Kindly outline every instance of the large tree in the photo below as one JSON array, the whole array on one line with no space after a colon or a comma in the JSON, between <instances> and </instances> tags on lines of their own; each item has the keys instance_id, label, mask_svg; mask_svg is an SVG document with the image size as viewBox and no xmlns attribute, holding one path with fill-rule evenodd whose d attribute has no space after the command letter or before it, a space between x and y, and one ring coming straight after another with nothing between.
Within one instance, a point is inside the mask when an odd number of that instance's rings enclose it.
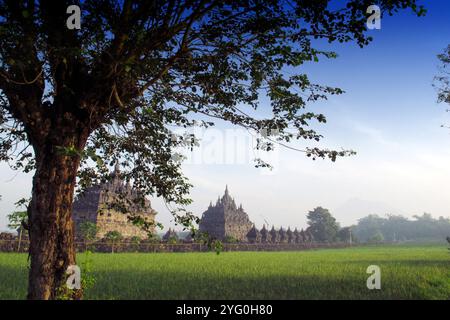
<instances>
[{"instance_id":1,"label":"large tree","mask_svg":"<svg viewBox=\"0 0 450 320\"><path fill-rule=\"evenodd\" d=\"M332 52L316 49L314 39L356 43L363 47L371 40L366 33L367 9L372 0L350 0L343 7L330 6L327 0L222 0L218 1L194 0L141 1L135 0L81 0L81 29L69 29L66 24L68 7L79 1L23 0L0 0L0 159L10 161L15 168L34 172L32 198L29 210L31 263L28 295L29 299L53 299L64 282L67 267L75 263L71 209L77 177L82 188L103 179L108 166L119 160L123 168L122 175L145 195L153 194L182 205L187 203L188 183L181 173L178 159L171 152L176 146L189 144L191 140L175 139L169 129L170 124L185 127L194 125L211 126L214 119L222 119L252 130L277 130L278 134L257 146L270 151L274 142L284 144L293 139L321 140L321 135L308 126L312 121L325 122L324 115L305 110L306 103L326 98L330 94L340 94L343 90L312 83L299 67L305 62L337 56ZM412 0L384 0L378 2L383 12L390 14L409 7L420 16L424 11ZM335 158L349 153L312 147L302 150L309 156ZM264 113L256 114L262 94L268 98ZM147 225L140 217L132 217L136 223Z\"/></svg>"},{"instance_id":2,"label":"large tree","mask_svg":"<svg viewBox=\"0 0 450 320\"><path fill-rule=\"evenodd\" d=\"M309 225L308 229L311 233L316 241L323 242L334 242L340 227L335 218L330 214L329 210L321 207L318 207L311 211L307 214L308 224Z\"/></svg>"}]
</instances>

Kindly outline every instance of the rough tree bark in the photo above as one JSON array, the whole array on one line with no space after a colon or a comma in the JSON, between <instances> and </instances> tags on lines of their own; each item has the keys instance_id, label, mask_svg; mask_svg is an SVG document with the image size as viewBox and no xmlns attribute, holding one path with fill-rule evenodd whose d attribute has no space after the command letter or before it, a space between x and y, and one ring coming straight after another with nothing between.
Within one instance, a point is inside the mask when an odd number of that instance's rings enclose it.
<instances>
[{"instance_id":1,"label":"rough tree bark","mask_svg":"<svg viewBox=\"0 0 450 320\"><path fill-rule=\"evenodd\" d=\"M71 216L72 205L77 172L80 162L80 156L76 154L67 154L60 148L73 147L82 151L87 139L87 134L65 129L55 129L43 145L34 145L36 164L36 172L33 179L32 200L29 208L30 238L30 247L29 251L31 262L31 266L29 274L28 299L56 299L64 286L67 278L66 271L68 266L76 264L73 224ZM82 298L82 289L69 292L69 298L78 299Z\"/></svg>"}]
</instances>

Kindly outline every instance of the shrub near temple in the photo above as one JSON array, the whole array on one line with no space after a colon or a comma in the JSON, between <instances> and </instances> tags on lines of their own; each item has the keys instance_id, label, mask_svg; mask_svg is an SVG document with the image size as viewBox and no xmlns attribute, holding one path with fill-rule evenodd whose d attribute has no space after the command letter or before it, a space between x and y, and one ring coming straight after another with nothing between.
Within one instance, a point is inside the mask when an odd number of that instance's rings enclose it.
<instances>
[{"instance_id":1,"label":"shrub near temple","mask_svg":"<svg viewBox=\"0 0 450 320\"><path fill-rule=\"evenodd\" d=\"M88 249L89 244L93 242L95 240L97 232L97 227L95 223L89 221L85 221L80 224L80 232L84 242L85 250L86 252Z\"/></svg>"},{"instance_id":2,"label":"shrub near temple","mask_svg":"<svg viewBox=\"0 0 450 320\"><path fill-rule=\"evenodd\" d=\"M123 239L123 237L121 233L117 231L110 231L105 234L105 238L107 242L111 245L111 253L114 253L114 248L117 243Z\"/></svg>"}]
</instances>

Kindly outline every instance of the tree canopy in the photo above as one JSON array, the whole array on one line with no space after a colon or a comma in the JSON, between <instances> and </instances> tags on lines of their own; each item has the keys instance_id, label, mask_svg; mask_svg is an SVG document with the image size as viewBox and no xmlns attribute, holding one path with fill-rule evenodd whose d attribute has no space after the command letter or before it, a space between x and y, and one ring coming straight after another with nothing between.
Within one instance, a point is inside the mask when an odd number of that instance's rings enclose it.
<instances>
[{"instance_id":1,"label":"tree canopy","mask_svg":"<svg viewBox=\"0 0 450 320\"><path fill-rule=\"evenodd\" d=\"M80 232L82 237L87 240L94 240L96 236L97 232L97 226L95 223L88 221L86 221L80 224Z\"/></svg>"},{"instance_id":2,"label":"tree canopy","mask_svg":"<svg viewBox=\"0 0 450 320\"><path fill-rule=\"evenodd\" d=\"M123 237L121 233L118 231L114 230L106 233L104 237L111 245L111 253L114 253L114 248L117 243L123 239Z\"/></svg>"},{"instance_id":3,"label":"tree canopy","mask_svg":"<svg viewBox=\"0 0 450 320\"><path fill-rule=\"evenodd\" d=\"M435 78L436 82L436 86L438 90L438 102L442 102L450 104L450 73L449 69L450 65L450 44L444 51L444 52L438 55L438 59L439 59L441 63L439 68L440 72Z\"/></svg>"},{"instance_id":4,"label":"tree canopy","mask_svg":"<svg viewBox=\"0 0 450 320\"><path fill-rule=\"evenodd\" d=\"M384 218L377 215L370 215L363 218L359 219L357 225L351 228L358 240L362 242L370 241L371 238L378 237L380 233L384 240L391 242L402 241L444 241L446 237L450 234L450 219L442 217L434 218L429 214L425 213L420 216L415 216L411 219L398 215L388 215Z\"/></svg>"},{"instance_id":5,"label":"tree canopy","mask_svg":"<svg viewBox=\"0 0 450 320\"><path fill-rule=\"evenodd\" d=\"M307 74L300 72L286 73L286 67L298 67L306 62L337 57L334 52L314 48L314 39L344 42L354 41L362 47L372 39L365 34L367 17L366 10L372 1L352 0L341 8L332 9L326 1L127 1L100 0L79 2L82 12L80 31L66 28L66 9L74 1L0 1L0 80L1 100L0 119L2 138L0 146L1 159L14 162L16 168L31 170L49 142L62 153L82 157L81 186L91 185L99 172L106 178L106 166L119 160L128 171L123 173L145 194L155 194L184 204L189 185L182 175L179 162L173 159L173 149L181 144L190 144L190 140L173 138L169 125L188 127L193 125L210 126L217 118L255 130L277 130L278 135L271 139L283 144L293 139L319 140L323 137L309 126L311 121L326 122L325 115L305 110L307 104L334 94L341 94L343 90L310 82ZM390 14L409 6L420 15L423 11L412 1L380 1L383 12ZM352 152L325 150L314 147L303 150L308 156L337 158ZM259 107L261 94L269 98L271 117L259 118L252 112ZM62 126L71 128L81 139L60 140L54 129ZM273 140L258 146L267 150L273 149ZM18 149L14 148L18 142L23 142Z\"/></svg>"},{"instance_id":6,"label":"tree canopy","mask_svg":"<svg viewBox=\"0 0 450 320\"><path fill-rule=\"evenodd\" d=\"M335 218L331 214L328 210L321 207L318 207L313 210L309 212L307 216L309 226L308 231L311 232L315 240L321 242L332 242L336 240L336 237L340 227Z\"/></svg>"},{"instance_id":7,"label":"tree canopy","mask_svg":"<svg viewBox=\"0 0 450 320\"><path fill-rule=\"evenodd\" d=\"M27 213L26 211L15 211L10 214L7 215L8 223L8 228L10 228L16 230L20 227L25 223L26 224L28 218Z\"/></svg>"}]
</instances>

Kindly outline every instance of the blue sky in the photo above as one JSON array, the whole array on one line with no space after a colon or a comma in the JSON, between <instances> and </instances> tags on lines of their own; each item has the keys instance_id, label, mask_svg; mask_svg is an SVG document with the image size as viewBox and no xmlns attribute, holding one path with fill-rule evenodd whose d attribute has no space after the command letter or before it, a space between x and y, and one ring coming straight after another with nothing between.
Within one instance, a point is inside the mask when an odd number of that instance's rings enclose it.
<instances>
[{"instance_id":1,"label":"blue sky","mask_svg":"<svg viewBox=\"0 0 450 320\"><path fill-rule=\"evenodd\" d=\"M318 129L326 137L320 145L335 148L343 147L356 150L358 155L333 163L326 161L311 161L298 152L279 148L271 156L276 170L268 174L254 168L250 160L252 139L242 131L225 132L226 126L219 124L216 132L204 138L202 145L235 157L243 156L239 163L215 164L205 163L205 150L197 150L196 155L202 162L184 165L185 172L195 186L192 191L193 204L190 208L199 215L206 209L210 201L222 194L226 183L238 203L242 202L251 219L259 226L266 222L279 226L305 227L305 214L316 206L328 207L343 225L353 223L362 216L373 213L398 213L408 216L425 212L450 217L450 200L447 183L450 179L450 131L439 127L445 123L450 124L450 115L444 111L448 106L436 104L436 92L432 84L439 63L437 57L450 42L450 2L442 0L424 1L428 11L426 17L418 18L408 11L382 19L381 30L369 31L375 40L362 50L355 44L336 45L320 44L321 48L335 50L339 55L338 59L320 61L302 67L315 82L343 88L346 94L309 106L312 110L324 112L329 122ZM12 172L5 164L0 164L0 230L5 229L7 213L14 209L13 203L30 192L31 176ZM170 216L160 200L154 198L154 206L160 212L159 218L166 226L170 225Z\"/></svg>"}]
</instances>

